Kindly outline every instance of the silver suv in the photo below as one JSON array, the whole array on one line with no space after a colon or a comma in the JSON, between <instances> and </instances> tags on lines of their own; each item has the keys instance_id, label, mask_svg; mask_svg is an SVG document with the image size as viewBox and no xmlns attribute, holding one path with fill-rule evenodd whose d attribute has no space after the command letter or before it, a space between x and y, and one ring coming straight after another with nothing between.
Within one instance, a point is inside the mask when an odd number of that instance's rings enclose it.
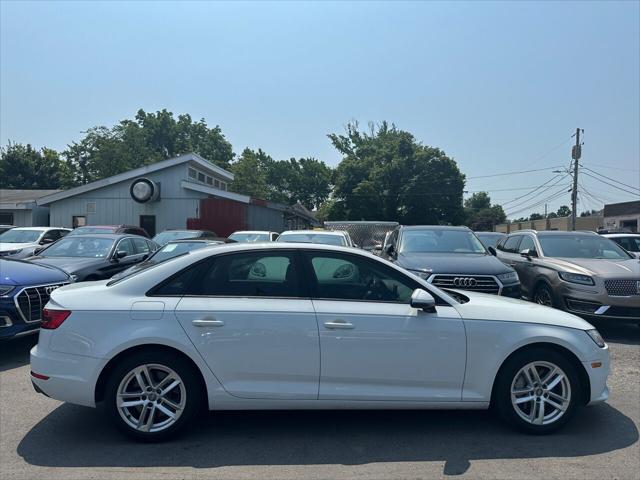
<instances>
[{"instance_id":1,"label":"silver suv","mask_svg":"<svg viewBox=\"0 0 640 480\"><path fill-rule=\"evenodd\" d=\"M551 306L585 317L632 321L640 324L640 261L611 240L594 233L523 230L509 235L500 241L494 251L499 259L516 270L521 282L523 296L540 304Z\"/></svg>"}]
</instances>

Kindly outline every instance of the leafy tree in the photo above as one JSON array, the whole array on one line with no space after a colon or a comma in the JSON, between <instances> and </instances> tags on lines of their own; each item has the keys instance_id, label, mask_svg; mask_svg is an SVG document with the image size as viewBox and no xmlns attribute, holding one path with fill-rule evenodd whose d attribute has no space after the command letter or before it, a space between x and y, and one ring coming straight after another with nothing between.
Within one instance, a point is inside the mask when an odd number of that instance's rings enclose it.
<instances>
[{"instance_id":1,"label":"leafy tree","mask_svg":"<svg viewBox=\"0 0 640 480\"><path fill-rule=\"evenodd\" d=\"M506 220L506 215L501 205L491 205L491 200L487 192L476 192L464 202L466 221L467 226L474 230L483 231L491 231L495 225L502 223Z\"/></svg>"},{"instance_id":2,"label":"leafy tree","mask_svg":"<svg viewBox=\"0 0 640 480\"><path fill-rule=\"evenodd\" d=\"M572 214L571 210L568 206L564 205L562 205L557 211L558 218L559 217L566 217L571 215Z\"/></svg>"},{"instance_id":3,"label":"leafy tree","mask_svg":"<svg viewBox=\"0 0 640 480\"><path fill-rule=\"evenodd\" d=\"M30 144L24 145L9 142L7 146L0 150L0 188L17 189L53 189L60 188L63 165L56 150L45 148L36 151Z\"/></svg>"},{"instance_id":4,"label":"leafy tree","mask_svg":"<svg viewBox=\"0 0 640 480\"><path fill-rule=\"evenodd\" d=\"M534 221L532 220L537 220L544 219L544 217L542 214L538 213L532 213L529 218L529 220Z\"/></svg>"},{"instance_id":5,"label":"leafy tree","mask_svg":"<svg viewBox=\"0 0 640 480\"><path fill-rule=\"evenodd\" d=\"M173 113L165 109L154 113L148 113L140 109L133 120L123 120L111 128L101 126L89 128L82 139L69 145L63 154L67 164L69 173L63 182L67 186L82 184L186 153L195 152L215 164L227 169L233 157L231 144L227 141L218 126L209 129L203 118L195 123L188 114L180 115L175 119Z\"/></svg>"},{"instance_id":6,"label":"leafy tree","mask_svg":"<svg viewBox=\"0 0 640 480\"><path fill-rule=\"evenodd\" d=\"M231 185L231 189L236 192L262 199L266 199L268 191L266 177L264 169L256 152L246 147L235 163L232 164L231 170L234 175L234 180Z\"/></svg>"},{"instance_id":7,"label":"leafy tree","mask_svg":"<svg viewBox=\"0 0 640 480\"><path fill-rule=\"evenodd\" d=\"M377 127L370 125L370 133L360 132L357 122L347 125L345 135L330 134L329 138L343 157L334 174L334 199L328 206L328 217L332 219L371 220L395 220L405 224L426 224L459 223L463 221L462 193L465 181L455 162L437 148L422 145L410 134L384 122Z\"/></svg>"},{"instance_id":8,"label":"leafy tree","mask_svg":"<svg viewBox=\"0 0 640 480\"><path fill-rule=\"evenodd\" d=\"M550 212L547 216L547 218L552 219L552 218L556 218L558 217L557 213L553 212Z\"/></svg>"},{"instance_id":9,"label":"leafy tree","mask_svg":"<svg viewBox=\"0 0 640 480\"><path fill-rule=\"evenodd\" d=\"M598 215L600 211L593 209L591 210L584 211L580 213L580 217L586 217L596 215Z\"/></svg>"}]
</instances>

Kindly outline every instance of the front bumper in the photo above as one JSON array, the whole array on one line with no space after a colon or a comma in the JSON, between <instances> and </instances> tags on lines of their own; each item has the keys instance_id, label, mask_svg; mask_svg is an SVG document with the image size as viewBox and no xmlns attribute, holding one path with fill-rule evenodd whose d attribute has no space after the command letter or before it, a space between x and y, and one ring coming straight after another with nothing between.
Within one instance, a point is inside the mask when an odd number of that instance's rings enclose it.
<instances>
[{"instance_id":1,"label":"front bumper","mask_svg":"<svg viewBox=\"0 0 640 480\"><path fill-rule=\"evenodd\" d=\"M583 287L568 285L563 282L557 289L561 304L562 309L569 312L587 319L603 319L615 321L640 322L640 295L626 296L611 296L596 287Z\"/></svg>"},{"instance_id":2,"label":"front bumper","mask_svg":"<svg viewBox=\"0 0 640 480\"><path fill-rule=\"evenodd\" d=\"M103 365L103 360L95 358L51 351L43 346L45 342L41 342L31 349L30 355L31 369L31 379L35 389L49 397L62 401L85 406L95 407L95 387L97 379ZM47 379L37 378L32 373L48 377Z\"/></svg>"},{"instance_id":3,"label":"front bumper","mask_svg":"<svg viewBox=\"0 0 640 480\"><path fill-rule=\"evenodd\" d=\"M610 372L610 367L609 348L607 345L604 349L599 349L599 354L591 360L586 362L582 362L585 369L589 377L590 385L590 397L586 405L591 405L603 402L607 400L609 396L609 390L607 386L607 379Z\"/></svg>"}]
</instances>

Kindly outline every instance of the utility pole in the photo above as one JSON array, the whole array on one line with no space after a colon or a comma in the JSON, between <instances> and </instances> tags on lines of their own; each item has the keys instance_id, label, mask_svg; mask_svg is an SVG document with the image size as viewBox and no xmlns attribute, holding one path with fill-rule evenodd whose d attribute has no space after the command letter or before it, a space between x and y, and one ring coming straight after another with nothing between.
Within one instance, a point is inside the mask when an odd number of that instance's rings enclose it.
<instances>
[{"instance_id":1,"label":"utility pole","mask_svg":"<svg viewBox=\"0 0 640 480\"><path fill-rule=\"evenodd\" d=\"M577 127L575 137L576 135L576 142L572 150L572 157L574 164L573 178L572 201L571 228L574 232L576 229L577 204L578 172L579 160L581 157L580 132L580 128Z\"/></svg>"}]
</instances>

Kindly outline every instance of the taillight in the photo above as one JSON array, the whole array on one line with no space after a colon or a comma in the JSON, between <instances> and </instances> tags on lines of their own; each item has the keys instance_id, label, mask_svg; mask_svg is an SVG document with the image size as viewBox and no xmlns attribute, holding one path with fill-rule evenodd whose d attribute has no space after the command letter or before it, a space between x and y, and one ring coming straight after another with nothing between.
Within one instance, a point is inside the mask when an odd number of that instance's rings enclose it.
<instances>
[{"instance_id":1,"label":"taillight","mask_svg":"<svg viewBox=\"0 0 640 480\"><path fill-rule=\"evenodd\" d=\"M71 311L65 310L53 310L44 308L43 311L43 316L40 328L45 329L55 329L59 327L68 317L71 313Z\"/></svg>"}]
</instances>

